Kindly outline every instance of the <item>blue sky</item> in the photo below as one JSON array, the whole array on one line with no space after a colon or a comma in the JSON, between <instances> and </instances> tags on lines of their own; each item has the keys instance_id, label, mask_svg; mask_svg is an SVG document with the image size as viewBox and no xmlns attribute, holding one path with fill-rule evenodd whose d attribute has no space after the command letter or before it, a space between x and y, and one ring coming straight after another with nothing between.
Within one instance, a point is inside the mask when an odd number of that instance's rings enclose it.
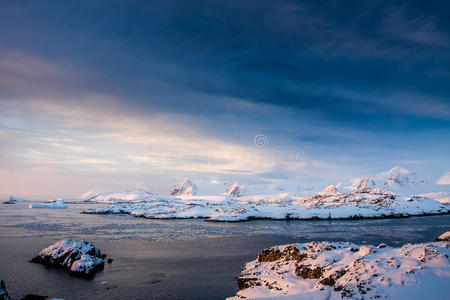
<instances>
[{"instance_id":1,"label":"blue sky","mask_svg":"<svg viewBox=\"0 0 450 300\"><path fill-rule=\"evenodd\" d=\"M2 194L22 194L40 196L75 196L89 189L106 190L145 185L157 192L165 192L172 183L185 176L198 180L236 180L247 183L292 180L303 182L319 179L333 184L353 177L378 173L397 165L412 169L434 181L450 169L450 6L448 1L267 1L88 1L81 3L74 1L1 1L0 6L0 170ZM261 156L274 153L290 157L301 151L302 160L286 163L261 163ZM269 143L263 150L254 146L255 135L266 135ZM148 148L159 154L150 161ZM200 164L194 155L200 155L204 160Z\"/></svg>"}]
</instances>

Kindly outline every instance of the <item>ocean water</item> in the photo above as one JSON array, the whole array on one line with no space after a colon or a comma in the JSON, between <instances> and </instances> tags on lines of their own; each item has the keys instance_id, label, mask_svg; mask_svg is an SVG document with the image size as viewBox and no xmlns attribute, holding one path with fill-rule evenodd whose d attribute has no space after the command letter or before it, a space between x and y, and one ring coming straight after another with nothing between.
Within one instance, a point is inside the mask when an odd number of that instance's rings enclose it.
<instances>
[{"instance_id":1,"label":"ocean water","mask_svg":"<svg viewBox=\"0 0 450 300\"><path fill-rule=\"evenodd\" d=\"M96 204L70 204L67 210L29 209L25 202L12 205L0 204L0 277L5 280L10 296L16 299L30 293L66 299L223 299L236 293L237 289L236 278L245 262L255 259L259 251L273 245L316 240L343 241L376 245L382 242L392 246L400 246L406 243L416 243L432 241L440 234L450 229L450 215L418 217L398 219L335 221L331 220L313 221L274 221L266 220L232 223L209 222L202 220L156 220L137 218L127 215L93 215L79 214L83 210ZM88 240L114 260L111 265L105 263L105 269L94 276L93 280L73 277L62 271L29 262L40 250L65 237Z\"/></svg>"}]
</instances>

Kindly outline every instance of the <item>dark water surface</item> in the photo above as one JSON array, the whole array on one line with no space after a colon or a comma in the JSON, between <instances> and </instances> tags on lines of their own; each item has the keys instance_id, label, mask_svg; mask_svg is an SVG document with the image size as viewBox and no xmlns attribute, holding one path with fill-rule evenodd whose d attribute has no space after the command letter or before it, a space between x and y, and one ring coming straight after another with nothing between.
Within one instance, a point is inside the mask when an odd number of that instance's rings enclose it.
<instances>
[{"instance_id":1,"label":"dark water surface","mask_svg":"<svg viewBox=\"0 0 450 300\"><path fill-rule=\"evenodd\" d=\"M93 204L71 204L67 210L29 209L26 204L5 205L0 203L0 277L5 280L10 296L17 300L29 293L33 293L66 299L218 299L234 295L237 290L236 277L244 263L254 259L260 250L273 245L316 240L349 241L357 243L376 244L383 242L392 246L399 246L405 243L415 243L431 241L442 233L450 229L450 215L419 217L399 219L335 221L257 221L233 223L218 223L201 220L153 220L117 215L84 215L79 212ZM72 277L60 270L49 269L41 265L28 263L41 249L65 237L88 240L114 260L111 265L105 264L105 269L90 280Z\"/></svg>"}]
</instances>

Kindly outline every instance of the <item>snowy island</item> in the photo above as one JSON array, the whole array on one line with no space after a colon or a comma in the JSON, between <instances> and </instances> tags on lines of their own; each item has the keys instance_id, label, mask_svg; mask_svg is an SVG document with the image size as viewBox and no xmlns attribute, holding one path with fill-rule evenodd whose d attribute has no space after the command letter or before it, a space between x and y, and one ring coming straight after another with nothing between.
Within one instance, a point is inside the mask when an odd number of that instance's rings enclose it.
<instances>
[{"instance_id":1,"label":"snowy island","mask_svg":"<svg viewBox=\"0 0 450 300\"><path fill-rule=\"evenodd\" d=\"M242 221L254 219L297 219L301 220L316 219L350 219L418 216L449 213L448 197L449 193L445 191L436 192L433 187L422 180L418 180L415 173L399 167L395 167L387 172L381 174L376 178L358 178L352 180L351 185L344 187L340 184L330 185L315 193L313 188L303 189L298 185L293 184L277 185L254 185L247 186L236 183L221 185L216 183L213 187L205 185L199 187L186 178L172 188L170 195L160 195L154 194L144 189L114 193L100 193L89 192L84 195L84 199L89 202L108 204L108 205L84 210L88 214L129 214L137 217L170 219L177 218L203 218L210 221ZM202 188L211 193L201 195Z\"/></svg>"}]
</instances>

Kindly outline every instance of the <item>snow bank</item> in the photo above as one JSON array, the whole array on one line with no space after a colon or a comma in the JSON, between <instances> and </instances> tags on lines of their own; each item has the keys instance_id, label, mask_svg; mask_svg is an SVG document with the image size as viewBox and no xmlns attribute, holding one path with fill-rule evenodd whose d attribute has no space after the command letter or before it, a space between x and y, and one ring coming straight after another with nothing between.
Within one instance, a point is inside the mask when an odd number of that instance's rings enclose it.
<instances>
[{"instance_id":1,"label":"snow bank","mask_svg":"<svg viewBox=\"0 0 450 300\"><path fill-rule=\"evenodd\" d=\"M0 300L11 300L11 299L8 295L8 294L5 283L4 282L1 277L0 279Z\"/></svg>"},{"instance_id":2,"label":"snow bank","mask_svg":"<svg viewBox=\"0 0 450 300\"><path fill-rule=\"evenodd\" d=\"M55 200L50 201L52 202L44 203L37 203L31 204L30 203L29 208L35 208L58 209L67 209L68 206L63 202L65 201L61 199L57 199Z\"/></svg>"},{"instance_id":3,"label":"snow bank","mask_svg":"<svg viewBox=\"0 0 450 300\"><path fill-rule=\"evenodd\" d=\"M412 245L408 244L400 248L392 248L382 244L376 247L369 245L358 245L346 242L309 242L311 243L277 246L263 250L254 261L245 264L238 280L240 290L235 297L229 298L235 300L244 298L249 299L277 299L281 298L292 299L372 299L377 298L386 299L445 299L450 293L450 287L448 283L450 279L450 244L446 242L437 242Z\"/></svg>"},{"instance_id":4,"label":"snow bank","mask_svg":"<svg viewBox=\"0 0 450 300\"><path fill-rule=\"evenodd\" d=\"M49 266L61 268L67 270L70 274L80 276L91 276L96 272L104 268L104 258L99 249L95 248L92 244L83 240L79 241L68 239L64 239L42 250L37 256L32 259L32 262L39 263Z\"/></svg>"}]
</instances>

